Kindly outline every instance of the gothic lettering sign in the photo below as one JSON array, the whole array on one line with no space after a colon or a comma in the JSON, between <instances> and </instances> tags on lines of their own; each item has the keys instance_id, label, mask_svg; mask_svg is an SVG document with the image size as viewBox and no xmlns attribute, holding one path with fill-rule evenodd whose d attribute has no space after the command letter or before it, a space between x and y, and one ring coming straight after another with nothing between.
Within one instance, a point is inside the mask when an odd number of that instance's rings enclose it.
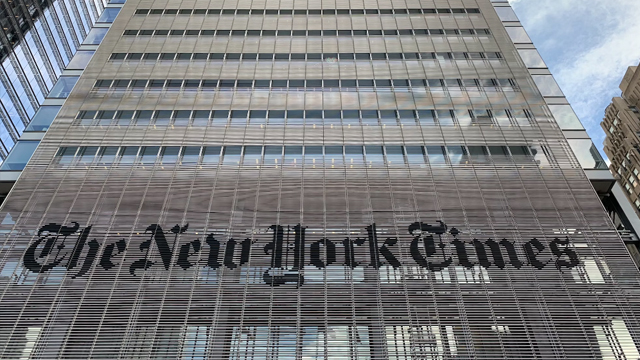
<instances>
[{"instance_id":1,"label":"gothic lettering sign","mask_svg":"<svg viewBox=\"0 0 640 360\"><path fill-rule=\"evenodd\" d=\"M214 269L226 268L232 270L247 265L250 259L261 256L269 265L262 275L264 283L271 286L290 284L300 286L304 284L304 266L310 266L319 269L340 265L353 269L360 267L369 267L375 269L385 266L396 268L409 264L402 262L398 252L400 244L407 244L412 265L436 272L455 264L468 268L477 267L503 269L509 266L517 270L527 266L540 270L552 265L560 271L580 265L578 254L573 250L569 238L554 238L550 241L533 238L523 243L502 239L476 239L462 240L458 229L449 227L440 220L433 224L418 222L410 224L405 235L398 237L380 237L375 223L365 226L365 236L329 239L325 237L309 239L305 227L300 224L293 226L272 225L268 229L271 238L262 245L250 238L242 239L228 238L223 241L221 236L211 233L180 243L182 237L187 237L188 224L181 226L177 224L167 231L157 224L152 224L145 229L145 240L135 247L129 246L124 238L115 241L109 240L101 244L95 238L91 240L92 225L82 228L74 221L70 227L52 223L39 228L37 238L27 249L23 258L24 267L35 273L44 273L56 267L65 267L73 278L83 277L95 266L96 271L107 271L125 263L131 278L139 277L141 273L153 268L168 270L175 268L186 270L196 266L202 266ZM356 257L356 253L366 253L366 261L362 261L362 256Z\"/></svg>"}]
</instances>

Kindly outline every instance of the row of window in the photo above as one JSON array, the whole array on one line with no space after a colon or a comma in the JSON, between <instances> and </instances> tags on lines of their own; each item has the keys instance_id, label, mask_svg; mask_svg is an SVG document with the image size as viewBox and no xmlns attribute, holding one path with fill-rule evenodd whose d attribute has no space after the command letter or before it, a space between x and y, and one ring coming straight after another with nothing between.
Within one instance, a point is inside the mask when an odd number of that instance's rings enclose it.
<instances>
[{"instance_id":1,"label":"row of window","mask_svg":"<svg viewBox=\"0 0 640 360\"><path fill-rule=\"evenodd\" d=\"M477 14L481 11L477 8L425 8L399 9L394 9L137 9L135 15L210 15L362 15L379 14L386 15L425 14Z\"/></svg>"},{"instance_id":2,"label":"row of window","mask_svg":"<svg viewBox=\"0 0 640 360\"><path fill-rule=\"evenodd\" d=\"M113 125L128 126L212 126L281 125L324 125L328 126L353 125L438 125L447 126L491 125L508 126L514 124L523 126L531 123L532 115L528 110L503 109L499 110L478 109L470 110L466 109L450 110L419 109L421 110L249 110L156 110L82 111L77 114L76 124L88 126L109 126Z\"/></svg>"},{"instance_id":3,"label":"row of window","mask_svg":"<svg viewBox=\"0 0 640 360\"><path fill-rule=\"evenodd\" d=\"M527 145L505 146L492 146L438 145L427 146L379 145L333 145L291 146L271 145L263 146L257 145L240 146L230 145L201 147L193 146L152 146L60 147L56 155L56 163L65 165L74 164L92 164L103 165L120 164L131 165L135 164L146 165L160 164L171 165L178 163L184 165L190 164L255 165L326 165L338 166L364 164L382 164L393 165L416 164L443 164L488 163L492 162L503 163L513 160L517 162L532 162L539 151Z\"/></svg>"},{"instance_id":4,"label":"row of window","mask_svg":"<svg viewBox=\"0 0 640 360\"><path fill-rule=\"evenodd\" d=\"M499 87L512 89L517 85L513 79L288 79L276 80L208 79L132 79L100 79L95 82L94 88L235 88L357 88L368 88L379 87L388 88L392 87L401 88L414 87L445 88L458 88Z\"/></svg>"},{"instance_id":5,"label":"row of window","mask_svg":"<svg viewBox=\"0 0 640 360\"><path fill-rule=\"evenodd\" d=\"M371 36L394 35L482 35L486 35L490 34L489 29L401 29L397 30L393 29L387 30L150 30L145 29L141 30L125 30L123 35L128 36L181 36L185 35L190 36L281 36L301 36L305 37L310 36Z\"/></svg>"},{"instance_id":6,"label":"row of window","mask_svg":"<svg viewBox=\"0 0 640 360\"><path fill-rule=\"evenodd\" d=\"M342 60L459 60L468 59L472 60L491 59L502 59L502 54L498 52L425 52L419 53L412 52L408 53L161 53L112 53L109 60L148 60L152 61L159 60L247 60L251 61L256 60L274 61L305 60L333 61Z\"/></svg>"}]
</instances>

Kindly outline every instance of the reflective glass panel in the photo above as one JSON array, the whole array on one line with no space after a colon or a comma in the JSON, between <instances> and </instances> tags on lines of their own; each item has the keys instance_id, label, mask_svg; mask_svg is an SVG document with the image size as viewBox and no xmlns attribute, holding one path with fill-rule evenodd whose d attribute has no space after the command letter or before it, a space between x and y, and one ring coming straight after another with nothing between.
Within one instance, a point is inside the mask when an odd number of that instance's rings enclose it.
<instances>
[{"instance_id":1,"label":"reflective glass panel","mask_svg":"<svg viewBox=\"0 0 640 360\"><path fill-rule=\"evenodd\" d=\"M60 110L61 106L41 106L25 130L26 131L46 131L49 127Z\"/></svg>"},{"instance_id":2,"label":"reflective glass panel","mask_svg":"<svg viewBox=\"0 0 640 360\"><path fill-rule=\"evenodd\" d=\"M62 76L54 86L48 96L52 98L67 98L80 77L76 76Z\"/></svg>"},{"instance_id":3,"label":"reflective glass panel","mask_svg":"<svg viewBox=\"0 0 640 360\"><path fill-rule=\"evenodd\" d=\"M10 153L7 158L0 167L0 170L23 170L29 160L40 142L38 141L18 141L15 145Z\"/></svg>"}]
</instances>

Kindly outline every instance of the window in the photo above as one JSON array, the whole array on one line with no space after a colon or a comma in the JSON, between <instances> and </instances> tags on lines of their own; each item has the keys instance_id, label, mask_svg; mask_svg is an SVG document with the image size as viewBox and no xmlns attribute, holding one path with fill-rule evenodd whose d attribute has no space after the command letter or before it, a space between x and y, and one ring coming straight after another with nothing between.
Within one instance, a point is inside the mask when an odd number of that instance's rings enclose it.
<instances>
[{"instance_id":1,"label":"window","mask_svg":"<svg viewBox=\"0 0 640 360\"><path fill-rule=\"evenodd\" d=\"M198 163L199 161L201 148L200 147L190 146L186 146L188 147L183 147L183 150L181 164L184 165L193 165ZM219 149L218 152L219 154Z\"/></svg>"},{"instance_id":2,"label":"window","mask_svg":"<svg viewBox=\"0 0 640 360\"><path fill-rule=\"evenodd\" d=\"M511 7L494 7L501 21L520 21Z\"/></svg>"},{"instance_id":3,"label":"window","mask_svg":"<svg viewBox=\"0 0 640 360\"><path fill-rule=\"evenodd\" d=\"M25 141L23 140L16 143L7 157L0 167L0 170L23 170L35 151L40 141ZM63 152L66 157L66 160L70 160L74 155L77 148L73 147L74 148L60 148L65 150ZM59 156L63 155L59 150Z\"/></svg>"},{"instance_id":4,"label":"window","mask_svg":"<svg viewBox=\"0 0 640 360\"><path fill-rule=\"evenodd\" d=\"M47 131L56 116L60 110L61 106L49 106L45 105L40 107L27 127L24 131Z\"/></svg>"},{"instance_id":5,"label":"window","mask_svg":"<svg viewBox=\"0 0 640 360\"><path fill-rule=\"evenodd\" d=\"M411 165L424 165L425 163L425 155L424 148L421 146L406 146L405 149L406 150L407 162Z\"/></svg>"},{"instance_id":6,"label":"window","mask_svg":"<svg viewBox=\"0 0 640 360\"><path fill-rule=\"evenodd\" d=\"M314 167L317 165L323 165L323 146L304 146L304 161L305 165L310 165Z\"/></svg>"},{"instance_id":7,"label":"window","mask_svg":"<svg viewBox=\"0 0 640 360\"><path fill-rule=\"evenodd\" d=\"M518 52L524 63L526 67L531 68L545 68L547 67L540 55L536 49L518 49Z\"/></svg>"},{"instance_id":8,"label":"window","mask_svg":"<svg viewBox=\"0 0 640 360\"><path fill-rule=\"evenodd\" d=\"M385 147L386 153L387 164L391 166L401 166L405 164L404 153L404 148L401 146L396 146L388 145Z\"/></svg>"},{"instance_id":9,"label":"window","mask_svg":"<svg viewBox=\"0 0 640 360\"><path fill-rule=\"evenodd\" d=\"M302 165L303 157L303 146L284 146L284 164L292 166Z\"/></svg>"},{"instance_id":10,"label":"window","mask_svg":"<svg viewBox=\"0 0 640 360\"><path fill-rule=\"evenodd\" d=\"M78 76L61 76L58 81L54 86L48 96L52 98L67 98L80 77Z\"/></svg>"},{"instance_id":11,"label":"window","mask_svg":"<svg viewBox=\"0 0 640 360\"><path fill-rule=\"evenodd\" d=\"M378 145L366 145L365 148L366 156L366 160L369 167L376 165L384 164L385 162L383 151L383 147Z\"/></svg>"},{"instance_id":12,"label":"window","mask_svg":"<svg viewBox=\"0 0 640 360\"><path fill-rule=\"evenodd\" d=\"M216 165L218 164L220 160L221 150L222 146L210 146L203 148L202 154L202 164L209 164Z\"/></svg>"},{"instance_id":13,"label":"window","mask_svg":"<svg viewBox=\"0 0 640 360\"><path fill-rule=\"evenodd\" d=\"M121 8L119 7L107 7L103 10L102 14L97 21L98 22L112 23L116 18Z\"/></svg>"},{"instance_id":14,"label":"window","mask_svg":"<svg viewBox=\"0 0 640 360\"><path fill-rule=\"evenodd\" d=\"M90 147L83 147L78 151L79 163L85 165L89 165L93 163L96 157L99 148L97 146L94 146Z\"/></svg>"},{"instance_id":15,"label":"window","mask_svg":"<svg viewBox=\"0 0 640 360\"><path fill-rule=\"evenodd\" d=\"M261 164L262 160L262 146L257 146L244 146L244 151L243 166L257 166Z\"/></svg>"},{"instance_id":16,"label":"window","mask_svg":"<svg viewBox=\"0 0 640 360\"><path fill-rule=\"evenodd\" d=\"M569 144L583 169L607 169L607 166L597 149L590 139L568 139Z\"/></svg>"},{"instance_id":17,"label":"window","mask_svg":"<svg viewBox=\"0 0 640 360\"><path fill-rule=\"evenodd\" d=\"M443 146L426 146L426 150L428 158L430 165L435 166L442 165L446 163L446 154Z\"/></svg>"},{"instance_id":18,"label":"window","mask_svg":"<svg viewBox=\"0 0 640 360\"><path fill-rule=\"evenodd\" d=\"M452 164L463 164L468 163L466 150L464 146L447 146L447 152L449 156L449 158Z\"/></svg>"},{"instance_id":19,"label":"window","mask_svg":"<svg viewBox=\"0 0 640 360\"><path fill-rule=\"evenodd\" d=\"M110 165L115 162L118 151L118 147L113 146L110 146L101 148L98 158L99 157L100 164L106 166Z\"/></svg>"},{"instance_id":20,"label":"window","mask_svg":"<svg viewBox=\"0 0 640 360\"><path fill-rule=\"evenodd\" d=\"M95 27L93 27L88 34L83 43L83 44L90 45L96 45L100 44L102 40L105 36L109 28Z\"/></svg>"},{"instance_id":21,"label":"window","mask_svg":"<svg viewBox=\"0 0 640 360\"><path fill-rule=\"evenodd\" d=\"M333 145L331 146L325 146L325 162L327 166L335 167L336 166L344 166L343 150L342 146Z\"/></svg>"},{"instance_id":22,"label":"window","mask_svg":"<svg viewBox=\"0 0 640 360\"><path fill-rule=\"evenodd\" d=\"M264 159L263 164L270 166L280 166L282 163L282 150L283 150L282 146L273 146L269 145L265 146L264 153Z\"/></svg>"},{"instance_id":23,"label":"window","mask_svg":"<svg viewBox=\"0 0 640 360\"><path fill-rule=\"evenodd\" d=\"M139 149L138 147L128 146L129 147L124 147L120 149L120 163L123 164L131 164L135 163Z\"/></svg>"},{"instance_id":24,"label":"window","mask_svg":"<svg viewBox=\"0 0 640 360\"><path fill-rule=\"evenodd\" d=\"M77 51L75 55L67 65L66 69L85 69L87 65L92 57L96 51L80 50L81 51Z\"/></svg>"},{"instance_id":25,"label":"window","mask_svg":"<svg viewBox=\"0 0 640 360\"><path fill-rule=\"evenodd\" d=\"M506 27L506 30L509 36L514 43L530 43L532 42L528 35L523 27Z\"/></svg>"},{"instance_id":26,"label":"window","mask_svg":"<svg viewBox=\"0 0 640 360\"><path fill-rule=\"evenodd\" d=\"M481 164L489 162L489 157L488 159L489 154L487 148L484 146L468 146L469 157L472 163L477 164Z\"/></svg>"},{"instance_id":27,"label":"window","mask_svg":"<svg viewBox=\"0 0 640 360\"><path fill-rule=\"evenodd\" d=\"M574 130L572 129L580 130L584 129L580 121L574 112L570 105L549 105L552 114L561 129L566 130Z\"/></svg>"},{"instance_id":28,"label":"window","mask_svg":"<svg viewBox=\"0 0 640 360\"><path fill-rule=\"evenodd\" d=\"M439 124L445 126L450 126L454 125L453 118L450 110L438 110L436 111Z\"/></svg>"},{"instance_id":29,"label":"window","mask_svg":"<svg viewBox=\"0 0 640 360\"><path fill-rule=\"evenodd\" d=\"M564 96L560 88L554 79L552 75L533 75L532 77L538 88L543 96Z\"/></svg>"},{"instance_id":30,"label":"window","mask_svg":"<svg viewBox=\"0 0 640 360\"><path fill-rule=\"evenodd\" d=\"M239 165L240 163L242 152L242 146L225 146L223 149L223 156L222 165Z\"/></svg>"}]
</instances>

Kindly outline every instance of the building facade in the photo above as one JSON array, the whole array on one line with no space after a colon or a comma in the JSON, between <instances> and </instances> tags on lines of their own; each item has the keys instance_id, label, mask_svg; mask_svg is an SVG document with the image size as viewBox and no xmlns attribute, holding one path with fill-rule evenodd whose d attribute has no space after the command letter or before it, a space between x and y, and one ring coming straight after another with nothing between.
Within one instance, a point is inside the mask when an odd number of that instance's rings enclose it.
<instances>
[{"instance_id":1,"label":"building facade","mask_svg":"<svg viewBox=\"0 0 640 360\"><path fill-rule=\"evenodd\" d=\"M604 150L611 162L610 169L613 173L618 175L618 181L624 188L629 201L633 204L636 211L640 214L640 203L638 181L640 174L640 127L638 123L640 112L638 108L638 91L640 91L640 82L636 66L631 66L627 71L620 85L622 92L621 96L613 98L612 103L607 107L603 121L601 125L607 136L604 145Z\"/></svg>"},{"instance_id":2,"label":"building facade","mask_svg":"<svg viewBox=\"0 0 640 360\"><path fill-rule=\"evenodd\" d=\"M638 359L638 271L593 188L583 160L574 156L572 139L586 140L576 117L506 1L456 0L322 2L127 0L0 211L2 242L0 250L0 358L224 359ZM603 170L594 155L592 170Z\"/></svg>"}]
</instances>

